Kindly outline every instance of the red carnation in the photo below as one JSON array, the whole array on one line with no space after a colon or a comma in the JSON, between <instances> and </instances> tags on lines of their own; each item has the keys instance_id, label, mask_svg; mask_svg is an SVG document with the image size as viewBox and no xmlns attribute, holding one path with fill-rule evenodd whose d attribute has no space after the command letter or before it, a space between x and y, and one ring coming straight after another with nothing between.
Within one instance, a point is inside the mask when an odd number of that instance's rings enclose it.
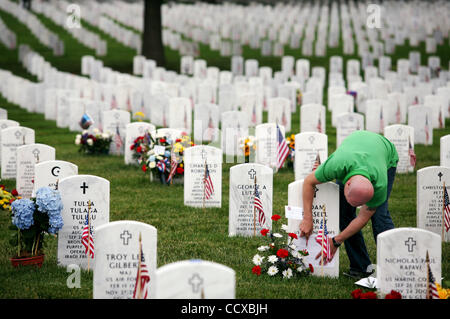
<instances>
[{"instance_id":1,"label":"red carnation","mask_svg":"<svg viewBox=\"0 0 450 319\"><path fill-rule=\"evenodd\" d=\"M266 236L267 234L268 232L269 234L269 229L263 229L259 232L263 235L261 236Z\"/></svg>"},{"instance_id":2,"label":"red carnation","mask_svg":"<svg viewBox=\"0 0 450 319\"><path fill-rule=\"evenodd\" d=\"M142 152L142 147L140 146L139 145L136 149L137 152L140 153Z\"/></svg>"},{"instance_id":3,"label":"red carnation","mask_svg":"<svg viewBox=\"0 0 450 319\"><path fill-rule=\"evenodd\" d=\"M385 296L385 299L402 299L402 297L400 293L394 290L391 290L391 292Z\"/></svg>"},{"instance_id":4,"label":"red carnation","mask_svg":"<svg viewBox=\"0 0 450 319\"><path fill-rule=\"evenodd\" d=\"M361 299L362 290L360 289L355 289L355 290L351 292L351 295L353 299Z\"/></svg>"},{"instance_id":5,"label":"red carnation","mask_svg":"<svg viewBox=\"0 0 450 319\"><path fill-rule=\"evenodd\" d=\"M176 142L177 143L181 142L181 139L176 139L175 143Z\"/></svg>"},{"instance_id":6,"label":"red carnation","mask_svg":"<svg viewBox=\"0 0 450 319\"><path fill-rule=\"evenodd\" d=\"M135 146L135 144L132 144L130 147L131 150L133 150Z\"/></svg>"},{"instance_id":7,"label":"red carnation","mask_svg":"<svg viewBox=\"0 0 450 319\"><path fill-rule=\"evenodd\" d=\"M181 167L177 167L176 171L178 175L179 174L183 174L184 173L184 169Z\"/></svg>"},{"instance_id":8,"label":"red carnation","mask_svg":"<svg viewBox=\"0 0 450 319\"><path fill-rule=\"evenodd\" d=\"M360 299L377 299L377 295L374 292L370 291L362 294L361 295Z\"/></svg>"},{"instance_id":9,"label":"red carnation","mask_svg":"<svg viewBox=\"0 0 450 319\"><path fill-rule=\"evenodd\" d=\"M259 266L254 266L252 269L252 273L255 274L259 276L261 273L261 267Z\"/></svg>"},{"instance_id":10,"label":"red carnation","mask_svg":"<svg viewBox=\"0 0 450 319\"><path fill-rule=\"evenodd\" d=\"M277 254L277 256L281 258L284 258L288 257L289 253L286 249L279 249L276 254Z\"/></svg>"},{"instance_id":11,"label":"red carnation","mask_svg":"<svg viewBox=\"0 0 450 319\"><path fill-rule=\"evenodd\" d=\"M294 239L298 239L298 236L294 233L288 233L289 237L290 237Z\"/></svg>"},{"instance_id":12,"label":"red carnation","mask_svg":"<svg viewBox=\"0 0 450 319\"><path fill-rule=\"evenodd\" d=\"M309 268L311 273L314 273L314 268L312 264L309 264Z\"/></svg>"},{"instance_id":13,"label":"red carnation","mask_svg":"<svg viewBox=\"0 0 450 319\"><path fill-rule=\"evenodd\" d=\"M144 163L144 165L142 165L142 171L146 172L147 171L147 167Z\"/></svg>"},{"instance_id":14,"label":"red carnation","mask_svg":"<svg viewBox=\"0 0 450 319\"><path fill-rule=\"evenodd\" d=\"M160 140L161 143L166 143L166 139L162 138Z\"/></svg>"},{"instance_id":15,"label":"red carnation","mask_svg":"<svg viewBox=\"0 0 450 319\"><path fill-rule=\"evenodd\" d=\"M279 220L281 217L281 216L276 214L272 216L271 219L275 221Z\"/></svg>"},{"instance_id":16,"label":"red carnation","mask_svg":"<svg viewBox=\"0 0 450 319\"><path fill-rule=\"evenodd\" d=\"M3 191L5 188L5 186L4 185L0 185L0 187Z\"/></svg>"},{"instance_id":17,"label":"red carnation","mask_svg":"<svg viewBox=\"0 0 450 319\"><path fill-rule=\"evenodd\" d=\"M11 192L11 193L13 196L17 196L18 194L18 193L16 189L13 189Z\"/></svg>"}]
</instances>

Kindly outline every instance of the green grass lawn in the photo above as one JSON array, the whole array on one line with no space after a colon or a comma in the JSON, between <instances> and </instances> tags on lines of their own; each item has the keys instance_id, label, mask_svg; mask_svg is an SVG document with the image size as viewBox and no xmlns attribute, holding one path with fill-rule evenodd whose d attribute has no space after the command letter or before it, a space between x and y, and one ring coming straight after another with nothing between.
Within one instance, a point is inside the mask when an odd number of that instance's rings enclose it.
<instances>
[{"instance_id":1,"label":"green grass lawn","mask_svg":"<svg viewBox=\"0 0 450 319\"><path fill-rule=\"evenodd\" d=\"M36 132L36 143L44 143L56 147L56 159L71 162L79 166L79 174L89 174L103 177L110 181L111 202L110 207L110 221L135 220L155 226L158 231L158 266L177 261L195 258L218 262L236 270L236 298L296 298L331 299L350 298L350 292L355 289L354 280L341 275L350 266L344 249L340 250L340 270L341 276L337 279L310 277L287 281L266 276L257 277L251 273L252 264L251 259L263 241L258 238L228 237L229 168L234 164L223 164L222 208L212 208L205 211L183 206L183 185L167 187L149 181L149 177L136 167L124 165L123 157L109 156L88 156L80 154L74 142L76 133L68 130L56 128L56 122L45 120L43 114L30 113L0 97L0 107L7 109L9 118L20 122L22 126L33 128ZM53 237L47 238L46 261L41 269L13 269L8 258L14 253L8 242L11 233L7 230L10 219L9 213L2 212L0 218L0 252L0 298L92 298L92 272L82 271L81 288L67 289L66 281L69 275L65 268L56 266L57 239ZM81 56L94 55L94 51L78 43L64 30L43 16L38 15L49 29L58 33L65 42L65 54L61 57L54 57L49 49L42 46L26 27L9 14L0 11L0 17L17 35L18 44L26 43L59 70L79 74L81 70ZM396 227L416 227L416 173L397 175L390 200L390 211ZM100 32L108 42L108 54L101 58L105 65L121 72L131 73L134 50L125 47L110 37L83 22L84 27ZM439 137L450 133L450 120L446 119L447 129L434 130L432 146L416 145L417 169L433 165L439 165ZM293 170L284 169L274 176L273 212L284 216L284 207L287 203L288 184L294 181ZM17 75L34 80L18 62L18 50L10 51L0 45L0 68L10 70ZM230 58L220 57L219 53L201 45L201 55L209 64L225 69L230 69ZM259 51L244 47L244 58L258 58L261 65L272 66L275 71L280 69L280 58L271 57L265 58L260 57ZM442 246L442 274L445 286L450 286L450 245L445 242ZM376 247L369 224L363 231L372 262L376 264ZM328 66L329 56L342 54L342 46L335 49L329 49L325 58L310 58L311 66ZM331 125L331 114L327 111L327 132L329 139L329 155L336 149L336 130ZM179 70L179 54L166 48L167 69ZM448 44L437 48L442 64L447 67L450 54ZM410 47L397 47L393 60L393 66L398 58L407 58ZM299 133L300 115L298 107L292 118L292 133ZM299 52L285 47L285 54L300 58ZM416 49L422 52L422 64L427 63L423 43ZM15 180L2 180L9 189L15 187ZM356 56L345 56L345 61ZM325 89L324 102L328 98Z\"/></svg>"}]
</instances>

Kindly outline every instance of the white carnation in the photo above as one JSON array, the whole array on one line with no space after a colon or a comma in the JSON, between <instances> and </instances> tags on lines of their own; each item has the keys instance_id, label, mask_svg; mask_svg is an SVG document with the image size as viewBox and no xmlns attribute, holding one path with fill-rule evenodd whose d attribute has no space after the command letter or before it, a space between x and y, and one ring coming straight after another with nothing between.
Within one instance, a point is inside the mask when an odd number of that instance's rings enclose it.
<instances>
[{"instance_id":1,"label":"white carnation","mask_svg":"<svg viewBox=\"0 0 450 319\"><path fill-rule=\"evenodd\" d=\"M276 266L273 266L269 267L269 268L267 273L271 276L273 276L277 274L279 270L278 269Z\"/></svg>"},{"instance_id":2,"label":"white carnation","mask_svg":"<svg viewBox=\"0 0 450 319\"><path fill-rule=\"evenodd\" d=\"M285 270L282 272L283 278L288 278L288 279L292 277L293 275L292 271L289 267L287 270Z\"/></svg>"},{"instance_id":3,"label":"white carnation","mask_svg":"<svg viewBox=\"0 0 450 319\"><path fill-rule=\"evenodd\" d=\"M288 230L288 225L284 224L281 226L281 229L287 232Z\"/></svg>"},{"instance_id":4,"label":"white carnation","mask_svg":"<svg viewBox=\"0 0 450 319\"><path fill-rule=\"evenodd\" d=\"M282 235L278 233L274 233L273 236L278 238L282 238L283 236Z\"/></svg>"},{"instance_id":5,"label":"white carnation","mask_svg":"<svg viewBox=\"0 0 450 319\"><path fill-rule=\"evenodd\" d=\"M260 252L265 251L269 249L269 246L260 246L258 249L258 251L262 251Z\"/></svg>"},{"instance_id":6,"label":"white carnation","mask_svg":"<svg viewBox=\"0 0 450 319\"><path fill-rule=\"evenodd\" d=\"M94 145L93 144L93 140L90 138L87 139L87 144L90 146Z\"/></svg>"},{"instance_id":7,"label":"white carnation","mask_svg":"<svg viewBox=\"0 0 450 319\"><path fill-rule=\"evenodd\" d=\"M268 257L268 261L273 264L273 263L277 262L278 258L276 255L272 255Z\"/></svg>"},{"instance_id":8,"label":"white carnation","mask_svg":"<svg viewBox=\"0 0 450 319\"><path fill-rule=\"evenodd\" d=\"M264 257L263 257L258 254L256 254L253 258L253 263L258 266L261 265L262 261L263 261Z\"/></svg>"}]
</instances>

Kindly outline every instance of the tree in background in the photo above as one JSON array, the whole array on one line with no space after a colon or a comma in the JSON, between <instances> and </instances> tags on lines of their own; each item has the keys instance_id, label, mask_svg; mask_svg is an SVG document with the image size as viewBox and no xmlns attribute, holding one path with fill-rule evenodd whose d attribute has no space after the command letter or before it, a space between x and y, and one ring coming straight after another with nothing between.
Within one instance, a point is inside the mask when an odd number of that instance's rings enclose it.
<instances>
[{"instance_id":1,"label":"tree in background","mask_svg":"<svg viewBox=\"0 0 450 319\"><path fill-rule=\"evenodd\" d=\"M155 60L158 66L165 66L165 59L164 48L162 42L162 31L161 6L164 0L144 0L144 28L143 37L142 54L148 59Z\"/></svg>"}]
</instances>

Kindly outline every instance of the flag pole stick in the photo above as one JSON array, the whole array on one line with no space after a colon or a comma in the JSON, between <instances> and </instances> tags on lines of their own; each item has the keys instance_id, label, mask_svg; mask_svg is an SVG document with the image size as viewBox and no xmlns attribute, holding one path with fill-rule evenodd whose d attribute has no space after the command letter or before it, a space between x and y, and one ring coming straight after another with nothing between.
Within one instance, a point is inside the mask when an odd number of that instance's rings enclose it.
<instances>
[{"instance_id":1,"label":"flag pole stick","mask_svg":"<svg viewBox=\"0 0 450 319\"><path fill-rule=\"evenodd\" d=\"M441 240L444 241L445 241L444 238L445 233L444 233L445 215L445 184L445 180L443 184L443 188L442 211L442 236Z\"/></svg>"},{"instance_id":2,"label":"flag pole stick","mask_svg":"<svg viewBox=\"0 0 450 319\"><path fill-rule=\"evenodd\" d=\"M89 273L90 269L90 246L91 242L90 227L90 216L91 202L89 199L88 204L88 217L87 215L88 221L88 250L87 254L88 262L87 270Z\"/></svg>"},{"instance_id":3,"label":"flag pole stick","mask_svg":"<svg viewBox=\"0 0 450 319\"><path fill-rule=\"evenodd\" d=\"M253 201L254 206L253 209L253 218L254 216L253 230L254 236L256 236L256 212L255 201L255 197ZM257 188L256 183L256 174L254 177L254 188L255 186L254 193L254 197L256 193L256 186Z\"/></svg>"},{"instance_id":4,"label":"flag pole stick","mask_svg":"<svg viewBox=\"0 0 450 319\"><path fill-rule=\"evenodd\" d=\"M202 203L203 212L205 212L206 193L206 175L207 163L205 158L204 172L203 185L203 205Z\"/></svg>"},{"instance_id":5,"label":"flag pole stick","mask_svg":"<svg viewBox=\"0 0 450 319\"><path fill-rule=\"evenodd\" d=\"M323 278L324 272L324 256L323 252L324 248L325 227L325 220L326 208L324 203L323 207L322 220L322 239L321 256L321 274Z\"/></svg>"},{"instance_id":6,"label":"flag pole stick","mask_svg":"<svg viewBox=\"0 0 450 319\"><path fill-rule=\"evenodd\" d=\"M142 246L141 237L141 233L139 233L139 246L138 263L138 272L137 277L138 275L137 281L138 285L137 290L138 288L138 298L136 299L141 299L141 279L140 281L141 273L141 256Z\"/></svg>"}]
</instances>

